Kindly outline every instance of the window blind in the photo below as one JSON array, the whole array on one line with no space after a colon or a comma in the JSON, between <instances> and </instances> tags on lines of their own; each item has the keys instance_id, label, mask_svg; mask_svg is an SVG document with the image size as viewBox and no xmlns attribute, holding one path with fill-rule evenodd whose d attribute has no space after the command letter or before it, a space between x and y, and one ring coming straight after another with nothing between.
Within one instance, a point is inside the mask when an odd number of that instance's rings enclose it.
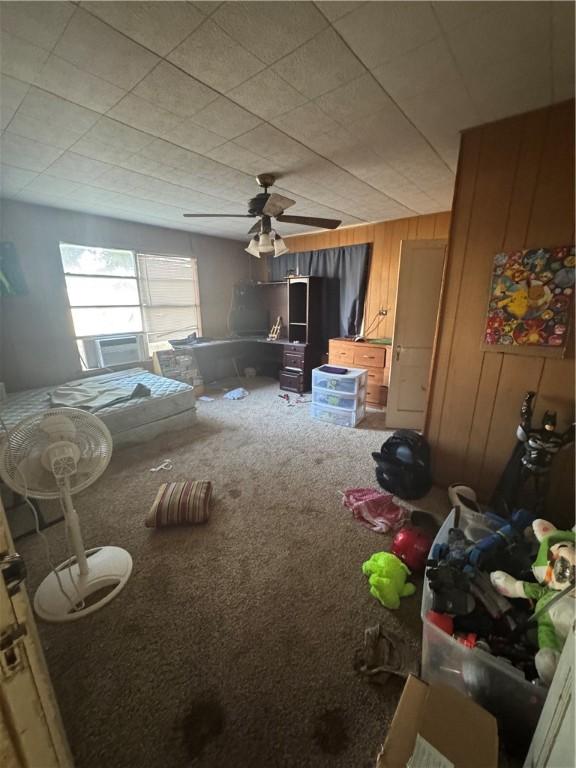
<instances>
[{"instance_id":1,"label":"window blind","mask_svg":"<svg viewBox=\"0 0 576 768\"><path fill-rule=\"evenodd\" d=\"M170 339L184 338L194 331L201 335L200 303L196 260L192 258L138 253L137 259L139 287L144 323L144 329L150 342L161 342Z\"/></svg>"}]
</instances>

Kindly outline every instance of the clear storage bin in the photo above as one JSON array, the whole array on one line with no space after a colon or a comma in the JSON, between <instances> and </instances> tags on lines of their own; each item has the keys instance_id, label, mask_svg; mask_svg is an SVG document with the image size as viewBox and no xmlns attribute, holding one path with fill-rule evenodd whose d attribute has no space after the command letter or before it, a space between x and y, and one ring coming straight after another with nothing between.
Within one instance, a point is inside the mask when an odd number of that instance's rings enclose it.
<instances>
[{"instance_id":1,"label":"clear storage bin","mask_svg":"<svg viewBox=\"0 0 576 768\"><path fill-rule=\"evenodd\" d=\"M356 393L344 393L319 387L313 388L312 395L313 402L319 405L341 408L348 410L355 411L365 403L366 392L366 388L362 388Z\"/></svg>"},{"instance_id":2,"label":"clear storage bin","mask_svg":"<svg viewBox=\"0 0 576 768\"><path fill-rule=\"evenodd\" d=\"M367 385L367 371L363 369L352 368L348 368L346 374L340 374L328 373L322 370L324 366L312 370L312 387L322 389L345 393L357 393Z\"/></svg>"},{"instance_id":3,"label":"clear storage bin","mask_svg":"<svg viewBox=\"0 0 576 768\"><path fill-rule=\"evenodd\" d=\"M363 403L356 411L319 405L316 403L312 403L311 408L311 414L313 418L340 426L351 427L355 427L365 416L366 409Z\"/></svg>"},{"instance_id":4,"label":"clear storage bin","mask_svg":"<svg viewBox=\"0 0 576 768\"><path fill-rule=\"evenodd\" d=\"M427 612L432 609L432 594L427 579L424 580L421 614L423 625L422 673L424 681L448 684L474 700L498 718L505 738L514 742L530 741L531 735L536 725L547 694L547 688L527 681L522 672L505 660L477 648L468 648L427 620ZM461 510L460 526L467 537L476 542L494 531L487 526L484 516ZM436 536L434 544L447 543L449 529L454 527L455 513L451 512Z\"/></svg>"}]
</instances>

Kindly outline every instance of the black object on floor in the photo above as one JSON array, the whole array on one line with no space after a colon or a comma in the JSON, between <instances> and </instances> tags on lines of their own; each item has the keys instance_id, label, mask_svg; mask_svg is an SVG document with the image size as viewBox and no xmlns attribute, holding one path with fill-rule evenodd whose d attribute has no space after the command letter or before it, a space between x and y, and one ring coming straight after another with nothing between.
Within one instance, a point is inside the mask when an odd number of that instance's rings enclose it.
<instances>
[{"instance_id":1,"label":"black object on floor","mask_svg":"<svg viewBox=\"0 0 576 768\"><path fill-rule=\"evenodd\" d=\"M423 436L412 430L402 429L397 431L383 443L379 452L373 452L372 456L376 463L376 477L381 487L402 499L418 499L424 496L432 486L432 481L430 469L430 448Z\"/></svg>"}]
</instances>

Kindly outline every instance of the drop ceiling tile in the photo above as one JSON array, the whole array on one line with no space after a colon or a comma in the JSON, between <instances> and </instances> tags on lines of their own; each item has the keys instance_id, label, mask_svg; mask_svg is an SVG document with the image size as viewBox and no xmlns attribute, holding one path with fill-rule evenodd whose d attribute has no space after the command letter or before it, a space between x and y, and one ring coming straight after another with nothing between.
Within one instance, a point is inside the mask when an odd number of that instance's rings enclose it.
<instances>
[{"instance_id":1,"label":"drop ceiling tile","mask_svg":"<svg viewBox=\"0 0 576 768\"><path fill-rule=\"evenodd\" d=\"M253 2L231 2L223 4L213 15L212 19L242 46L267 64L271 64L291 52L310 39L327 26L327 21L311 2L258 2L256 11Z\"/></svg>"},{"instance_id":2,"label":"drop ceiling tile","mask_svg":"<svg viewBox=\"0 0 576 768\"><path fill-rule=\"evenodd\" d=\"M372 115L368 116L357 122L351 122L350 129L361 141L367 144L385 160L398 151L402 151L407 147L420 144L424 139L394 103L390 101L388 106Z\"/></svg>"},{"instance_id":3,"label":"drop ceiling tile","mask_svg":"<svg viewBox=\"0 0 576 768\"><path fill-rule=\"evenodd\" d=\"M169 60L212 88L224 93L243 82L264 68L264 64L258 59L239 45L209 18L180 45L167 56Z\"/></svg>"},{"instance_id":4,"label":"drop ceiling tile","mask_svg":"<svg viewBox=\"0 0 576 768\"><path fill-rule=\"evenodd\" d=\"M476 0L466 0L466 2L434 2L431 4L434 12L442 28L447 31L455 28L463 24L469 24L477 17L496 10L500 4L491 0L484 2Z\"/></svg>"},{"instance_id":5,"label":"drop ceiling tile","mask_svg":"<svg viewBox=\"0 0 576 768\"><path fill-rule=\"evenodd\" d=\"M113 191L130 193L145 186L149 180L147 176L124 168L112 167L91 181L91 185L98 188L104 188Z\"/></svg>"},{"instance_id":6,"label":"drop ceiling tile","mask_svg":"<svg viewBox=\"0 0 576 768\"><path fill-rule=\"evenodd\" d=\"M13 134L56 147L64 150L70 147L81 137L84 132L68 128L60 123L53 121L42 120L29 117L18 111L10 123L10 130Z\"/></svg>"},{"instance_id":7,"label":"drop ceiling tile","mask_svg":"<svg viewBox=\"0 0 576 768\"><path fill-rule=\"evenodd\" d=\"M117 194L110 199L114 207L118 206L123 209L129 211L135 211L142 215L146 213L158 216L170 216L173 211L173 207L157 202L143 199L135 196L124 194Z\"/></svg>"},{"instance_id":8,"label":"drop ceiling tile","mask_svg":"<svg viewBox=\"0 0 576 768\"><path fill-rule=\"evenodd\" d=\"M213 161L209 160L194 152L167 141L160 139L156 139L150 144L142 149L138 154L144 157L174 168L181 169L193 173L198 173L199 175L208 174L212 172Z\"/></svg>"},{"instance_id":9,"label":"drop ceiling tile","mask_svg":"<svg viewBox=\"0 0 576 768\"><path fill-rule=\"evenodd\" d=\"M135 88L133 93L177 115L184 117L190 117L218 98L217 92L167 62L161 61Z\"/></svg>"},{"instance_id":10,"label":"drop ceiling tile","mask_svg":"<svg viewBox=\"0 0 576 768\"><path fill-rule=\"evenodd\" d=\"M0 78L0 129L6 128L25 96L29 88L28 84L7 75L2 75Z\"/></svg>"},{"instance_id":11,"label":"drop ceiling tile","mask_svg":"<svg viewBox=\"0 0 576 768\"><path fill-rule=\"evenodd\" d=\"M17 192L23 188L36 177L37 173L33 171L23 169L4 164L0 164L0 195L4 196L8 196Z\"/></svg>"},{"instance_id":12,"label":"drop ceiling tile","mask_svg":"<svg viewBox=\"0 0 576 768\"><path fill-rule=\"evenodd\" d=\"M88 184L106 171L111 169L111 165L68 151L58 158L48 169L48 173L52 176L83 183Z\"/></svg>"},{"instance_id":13,"label":"drop ceiling tile","mask_svg":"<svg viewBox=\"0 0 576 768\"><path fill-rule=\"evenodd\" d=\"M320 149L316 144L312 145L307 142L318 139L322 142L322 137L331 132L339 131L344 132L343 128L322 111L316 104L309 102L275 119L270 122L283 132L318 151Z\"/></svg>"},{"instance_id":14,"label":"drop ceiling tile","mask_svg":"<svg viewBox=\"0 0 576 768\"><path fill-rule=\"evenodd\" d=\"M477 84L472 93L483 122L489 122L501 119L512 114L518 114L536 109L550 104L552 99L552 84L549 72L543 70L534 59L526 60L525 67L517 67L502 73L501 77L490 87L485 82Z\"/></svg>"},{"instance_id":15,"label":"drop ceiling tile","mask_svg":"<svg viewBox=\"0 0 576 768\"><path fill-rule=\"evenodd\" d=\"M62 150L54 147L35 142L25 137L19 136L6 131L0 138L0 155L3 163L14 166L18 168L40 172L44 170L58 157L62 154Z\"/></svg>"},{"instance_id":16,"label":"drop ceiling tile","mask_svg":"<svg viewBox=\"0 0 576 768\"><path fill-rule=\"evenodd\" d=\"M235 141L230 141L208 152L206 155L223 164L247 173L256 175L263 172L263 168L268 162L259 155L239 145Z\"/></svg>"},{"instance_id":17,"label":"drop ceiling tile","mask_svg":"<svg viewBox=\"0 0 576 768\"><path fill-rule=\"evenodd\" d=\"M54 121L81 130L87 130L101 117L93 111L73 103L36 87L31 87L19 108L19 113L41 120Z\"/></svg>"},{"instance_id":18,"label":"drop ceiling tile","mask_svg":"<svg viewBox=\"0 0 576 768\"><path fill-rule=\"evenodd\" d=\"M306 102L307 98L300 93L282 78L272 70L268 69L256 75L231 91L226 96L265 120L269 120Z\"/></svg>"},{"instance_id":19,"label":"drop ceiling tile","mask_svg":"<svg viewBox=\"0 0 576 768\"><path fill-rule=\"evenodd\" d=\"M190 2L194 7L203 14L207 16L211 15L214 11L222 5L222 2L215 2L207 0L201 0L197 2Z\"/></svg>"},{"instance_id":20,"label":"drop ceiling tile","mask_svg":"<svg viewBox=\"0 0 576 768\"><path fill-rule=\"evenodd\" d=\"M439 26L429 4L416 2L369 2L334 23L334 25L346 42L369 69L379 66L401 54L416 48L440 34Z\"/></svg>"},{"instance_id":21,"label":"drop ceiling tile","mask_svg":"<svg viewBox=\"0 0 576 768\"><path fill-rule=\"evenodd\" d=\"M496 119L494 115L503 116L502 110L506 108L506 115L514 114L549 102L551 98L551 81L546 92L545 80L552 67L551 45L543 45L543 30L551 28L551 4L536 2L531 3L499 3L496 11L481 16L446 33L448 42L472 99L481 111L482 120ZM529 99L531 80L534 80L533 98ZM508 108L504 104L508 98Z\"/></svg>"},{"instance_id":22,"label":"drop ceiling tile","mask_svg":"<svg viewBox=\"0 0 576 768\"><path fill-rule=\"evenodd\" d=\"M315 103L328 115L344 126L348 125L376 112L390 104L390 100L372 74L366 73L358 78L315 99Z\"/></svg>"},{"instance_id":23,"label":"drop ceiling tile","mask_svg":"<svg viewBox=\"0 0 576 768\"><path fill-rule=\"evenodd\" d=\"M77 140L95 124L99 117L97 113L32 86L22 102L11 124L14 133L26 136L51 145L66 148L72 143ZM61 135L57 144L58 131Z\"/></svg>"},{"instance_id":24,"label":"drop ceiling tile","mask_svg":"<svg viewBox=\"0 0 576 768\"><path fill-rule=\"evenodd\" d=\"M313 157L313 153L309 150L271 125L264 124L235 139L237 144L265 158L279 162L288 161L296 164L300 161Z\"/></svg>"},{"instance_id":25,"label":"drop ceiling tile","mask_svg":"<svg viewBox=\"0 0 576 768\"><path fill-rule=\"evenodd\" d=\"M325 0L315 3L318 8L330 22L333 22L352 11L356 10L366 3L362 2L348 2L344 0L340 0L333 2L328 0Z\"/></svg>"},{"instance_id":26,"label":"drop ceiling tile","mask_svg":"<svg viewBox=\"0 0 576 768\"><path fill-rule=\"evenodd\" d=\"M57 197L62 195L71 194L78 188L79 184L71 181L53 176L47 173L42 173L25 186L26 191L34 193L47 193L50 197L55 196Z\"/></svg>"},{"instance_id":27,"label":"drop ceiling tile","mask_svg":"<svg viewBox=\"0 0 576 768\"><path fill-rule=\"evenodd\" d=\"M115 106L108 112L108 116L123 123L140 129L156 136L167 136L183 122L184 118L175 115L133 94L128 94Z\"/></svg>"},{"instance_id":28,"label":"drop ceiling tile","mask_svg":"<svg viewBox=\"0 0 576 768\"><path fill-rule=\"evenodd\" d=\"M33 82L49 55L49 52L1 29L0 34L0 71L24 82Z\"/></svg>"},{"instance_id":29,"label":"drop ceiling tile","mask_svg":"<svg viewBox=\"0 0 576 768\"><path fill-rule=\"evenodd\" d=\"M139 152L129 156L119 164L120 167L135 171L147 175L160 178L163 178L162 174L167 174L174 171L174 169L159 162L143 156Z\"/></svg>"},{"instance_id":30,"label":"drop ceiling tile","mask_svg":"<svg viewBox=\"0 0 576 768\"><path fill-rule=\"evenodd\" d=\"M96 188L89 185L83 185L85 186L80 186L74 191L73 200L80 206L88 205L94 203L105 203L110 201L110 190Z\"/></svg>"},{"instance_id":31,"label":"drop ceiling tile","mask_svg":"<svg viewBox=\"0 0 576 768\"><path fill-rule=\"evenodd\" d=\"M180 146L193 151L201 153L208 151L225 142L225 138L194 123L189 119L183 122L173 130L165 135L166 139Z\"/></svg>"},{"instance_id":32,"label":"drop ceiling tile","mask_svg":"<svg viewBox=\"0 0 576 768\"><path fill-rule=\"evenodd\" d=\"M77 9L53 51L56 55L121 88L130 89L152 69L159 60L157 56L138 45L82 9Z\"/></svg>"},{"instance_id":33,"label":"drop ceiling tile","mask_svg":"<svg viewBox=\"0 0 576 768\"><path fill-rule=\"evenodd\" d=\"M124 125L106 116L101 116L87 134L87 138L93 138L125 150L127 154L137 152L154 141L153 137L136 129Z\"/></svg>"},{"instance_id":34,"label":"drop ceiling tile","mask_svg":"<svg viewBox=\"0 0 576 768\"><path fill-rule=\"evenodd\" d=\"M221 96L192 117L192 122L212 131L225 138L232 139L252 129L261 123L261 120L225 97Z\"/></svg>"},{"instance_id":35,"label":"drop ceiling tile","mask_svg":"<svg viewBox=\"0 0 576 768\"><path fill-rule=\"evenodd\" d=\"M103 141L90 136L84 136L77 142L72 147L74 153L112 165L120 165L132 154L121 146L109 144L107 141Z\"/></svg>"},{"instance_id":36,"label":"drop ceiling tile","mask_svg":"<svg viewBox=\"0 0 576 768\"><path fill-rule=\"evenodd\" d=\"M553 98L555 102L575 97L575 70L574 66L575 56L575 43L574 39L575 19L575 7L573 3L561 2L554 2L553 7L552 48L553 70Z\"/></svg>"},{"instance_id":37,"label":"drop ceiling tile","mask_svg":"<svg viewBox=\"0 0 576 768\"><path fill-rule=\"evenodd\" d=\"M282 77L300 92L310 98L314 98L362 75L365 71L363 66L342 41L334 29L330 28L319 34L313 39L274 65L273 69Z\"/></svg>"},{"instance_id":38,"label":"drop ceiling tile","mask_svg":"<svg viewBox=\"0 0 576 768\"><path fill-rule=\"evenodd\" d=\"M105 112L117 103L125 94L124 90L79 68L67 61L55 55L51 54L35 80L36 85L50 92L58 95L83 106L101 113Z\"/></svg>"},{"instance_id":39,"label":"drop ceiling tile","mask_svg":"<svg viewBox=\"0 0 576 768\"><path fill-rule=\"evenodd\" d=\"M3 2L0 13L2 28L10 33L46 50L51 50L64 29L74 10L74 6L67 2Z\"/></svg>"},{"instance_id":40,"label":"drop ceiling tile","mask_svg":"<svg viewBox=\"0 0 576 768\"><path fill-rule=\"evenodd\" d=\"M81 6L129 37L133 40L161 55L164 56L180 43L202 23L204 16L188 2L171 2L166 0L162 2L82 2Z\"/></svg>"},{"instance_id":41,"label":"drop ceiling tile","mask_svg":"<svg viewBox=\"0 0 576 768\"><path fill-rule=\"evenodd\" d=\"M463 84L452 56L444 39L440 37L426 43L407 54L403 54L372 70L375 77L393 99L400 104L405 100L418 97L424 100L428 91L454 87L455 84L463 89Z\"/></svg>"}]
</instances>

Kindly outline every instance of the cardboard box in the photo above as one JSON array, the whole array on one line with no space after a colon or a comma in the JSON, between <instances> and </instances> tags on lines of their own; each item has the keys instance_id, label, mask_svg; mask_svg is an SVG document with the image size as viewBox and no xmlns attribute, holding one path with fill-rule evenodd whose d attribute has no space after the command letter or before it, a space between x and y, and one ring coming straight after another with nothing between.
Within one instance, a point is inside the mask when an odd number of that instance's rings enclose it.
<instances>
[{"instance_id":1,"label":"cardboard box","mask_svg":"<svg viewBox=\"0 0 576 768\"><path fill-rule=\"evenodd\" d=\"M406 683L385 741L377 762L377 768L406 768L415 748L418 736L438 751L456 768L498 768L498 740L497 723L494 717L474 702L453 688L439 684L428 684L410 675Z\"/></svg>"}]
</instances>

